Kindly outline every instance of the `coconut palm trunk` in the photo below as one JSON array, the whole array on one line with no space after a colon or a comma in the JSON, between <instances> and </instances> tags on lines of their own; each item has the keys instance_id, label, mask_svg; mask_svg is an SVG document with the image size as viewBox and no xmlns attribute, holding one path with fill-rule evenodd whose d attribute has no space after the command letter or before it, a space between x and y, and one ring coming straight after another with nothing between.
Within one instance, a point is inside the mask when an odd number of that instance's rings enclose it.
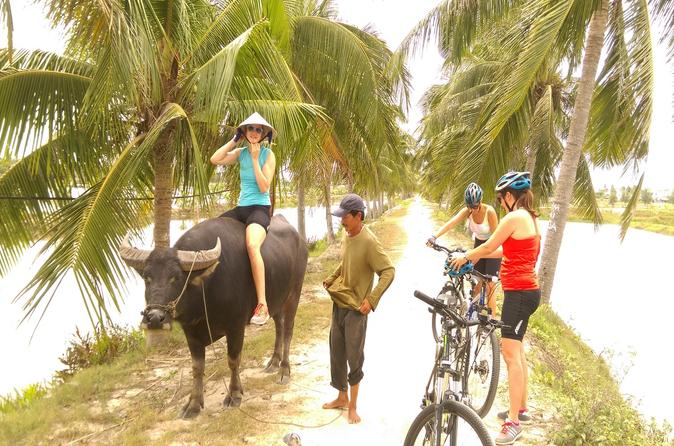
<instances>
[{"instance_id":1,"label":"coconut palm trunk","mask_svg":"<svg viewBox=\"0 0 674 446\"><path fill-rule=\"evenodd\" d=\"M170 247L170 226L173 190L173 173L172 162L173 156L167 145L160 143L155 150L153 158L155 182L154 207L154 222L153 235L155 247ZM168 141L168 136L163 140Z\"/></svg>"},{"instance_id":2,"label":"coconut palm trunk","mask_svg":"<svg viewBox=\"0 0 674 446\"><path fill-rule=\"evenodd\" d=\"M549 303L557 262L576 178L576 174L588 125L590 108L595 87L595 80L598 69L608 17L608 0L603 0L601 6L594 14L590 22L583 61L583 67L581 76L567 143L564 151L551 209L550 219L539 271L542 299L544 303Z\"/></svg>"},{"instance_id":3,"label":"coconut palm trunk","mask_svg":"<svg viewBox=\"0 0 674 446\"><path fill-rule=\"evenodd\" d=\"M326 173L323 188L325 206L325 210L327 230L326 234L328 243L332 245L335 241L335 236L333 228L333 221L331 211L331 179L329 173Z\"/></svg>"}]
</instances>

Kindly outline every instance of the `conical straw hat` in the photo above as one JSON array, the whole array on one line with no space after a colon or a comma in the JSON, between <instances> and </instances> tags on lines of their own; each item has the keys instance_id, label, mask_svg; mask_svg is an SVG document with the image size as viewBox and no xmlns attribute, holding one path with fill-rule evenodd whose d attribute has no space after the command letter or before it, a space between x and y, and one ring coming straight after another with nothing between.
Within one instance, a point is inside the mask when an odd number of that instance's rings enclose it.
<instances>
[{"instance_id":1,"label":"conical straw hat","mask_svg":"<svg viewBox=\"0 0 674 446\"><path fill-rule=\"evenodd\" d=\"M255 112L245 120L239 124L238 128L245 132L245 126L250 125L258 125L262 126L265 130L263 137L267 135L270 130L274 139L277 135L276 131L259 113Z\"/></svg>"}]
</instances>

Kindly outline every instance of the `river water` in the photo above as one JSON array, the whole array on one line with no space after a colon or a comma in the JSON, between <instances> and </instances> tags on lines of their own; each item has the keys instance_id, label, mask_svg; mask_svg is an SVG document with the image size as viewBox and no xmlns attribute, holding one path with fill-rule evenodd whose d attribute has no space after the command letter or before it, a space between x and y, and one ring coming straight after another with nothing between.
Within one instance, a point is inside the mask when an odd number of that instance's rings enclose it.
<instances>
[{"instance_id":1,"label":"river water","mask_svg":"<svg viewBox=\"0 0 674 446\"><path fill-rule=\"evenodd\" d=\"M672 336L666 321L674 312L674 295L667 281L671 261L666 260L666 254L674 251L674 238L639 230L630 230L622 245L618 238L619 227L612 225L603 226L596 232L591 224L569 223L566 227L564 241L560 254L552 297L552 306L581 336L596 352L606 355L620 381L622 392L633 397L641 413L674 423L670 403L674 398L674 387L666 381L669 345ZM12 299L34 274L37 246L29 250L11 274L0 280L0 288L3 292L0 304L0 355L7 366L0 368L0 395L48 379L55 371L63 367L58 360L77 327L86 332L91 328L74 280L70 276L64 281L31 341L35 321L31 320L17 327L22 315L21 306L11 303ZM121 325L137 326L140 320L139 313L143 307L143 283L133 274L127 283L128 291L120 312L113 311L113 320ZM324 208L308 208L306 216L307 239L323 238L325 232ZM192 223L172 222L172 240L177 239ZM276 209L296 226L296 208ZM149 241L152 235L148 232L145 239Z\"/></svg>"}]
</instances>

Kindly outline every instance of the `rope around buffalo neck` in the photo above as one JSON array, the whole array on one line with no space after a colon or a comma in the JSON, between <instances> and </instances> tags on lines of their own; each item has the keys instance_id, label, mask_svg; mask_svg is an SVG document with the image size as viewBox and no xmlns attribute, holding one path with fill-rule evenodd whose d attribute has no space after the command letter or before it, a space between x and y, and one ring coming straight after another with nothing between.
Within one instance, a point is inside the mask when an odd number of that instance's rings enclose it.
<instances>
[{"instance_id":1,"label":"rope around buffalo neck","mask_svg":"<svg viewBox=\"0 0 674 446\"><path fill-rule=\"evenodd\" d=\"M341 412L333 419L325 423L318 425L305 425L297 423L285 421L271 421L258 418L244 410L239 405L237 409L250 418L260 423L271 425L284 425L298 427L300 428L313 429L321 428L332 424L342 416ZM212 350L214 358L217 360L217 353L215 349L207 309L204 286L202 282L201 286L202 288L202 295L204 307L207 328L208 330L210 342L210 346ZM229 396L230 391L226 382L225 376L223 374L222 380Z\"/></svg>"},{"instance_id":2,"label":"rope around buffalo neck","mask_svg":"<svg viewBox=\"0 0 674 446\"><path fill-rule=\"evenodd\" d=\"M201 252L201 250L194 255L193 261L187 276L182 290L178 297L172 301L165 305L161 304L152 304L146 305L146 309L160 309L170 314L171 318L175 320L176 314L176 308L179 302L184 294L189 282L190 277L194 266L196 262L197 254ZM203 290L203 283L202 288Z\"/></svg>"}]
</instances>

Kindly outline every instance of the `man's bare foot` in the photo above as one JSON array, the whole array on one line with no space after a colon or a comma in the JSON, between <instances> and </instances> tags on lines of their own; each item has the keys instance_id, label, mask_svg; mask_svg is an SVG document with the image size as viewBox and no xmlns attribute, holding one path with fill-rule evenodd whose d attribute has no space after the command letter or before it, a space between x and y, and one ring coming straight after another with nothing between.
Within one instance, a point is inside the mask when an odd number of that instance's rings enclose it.
<instances>
[{"instance_id":1,"label":"man's bare foot","mask_svg":"<svg viewBox=\"0 0 674 446\"><path fill-rule=\"evenodd\" d=\"M338 397L338 398L331 402L326 403L322 405L323 410L324 409L336 409L345 410L348 406L349 402L348 399L343 399Z\"/></svg>"},{"instance_id":2,"label":"man's bare foot","mask_svg":"<svg viewBox=\"0 0 674 446\"><path fill-rule=\"evenodd\" d=\"M361 422L361 418L360 417L357 413L355 407L349 407L348 410L348 420L349 424L356 424Z\"/></svg>"}]
</instances>

